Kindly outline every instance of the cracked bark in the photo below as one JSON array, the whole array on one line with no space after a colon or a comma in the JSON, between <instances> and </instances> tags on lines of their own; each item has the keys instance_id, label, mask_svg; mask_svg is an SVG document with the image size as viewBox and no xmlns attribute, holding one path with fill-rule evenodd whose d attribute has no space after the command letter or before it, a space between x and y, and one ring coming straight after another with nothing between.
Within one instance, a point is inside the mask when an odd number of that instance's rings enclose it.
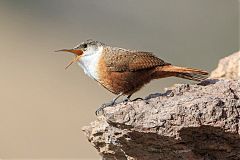
<instances>
[{"instance_id":1,"label":"cracked bark","mask_svg":"<svg viewBox=\"0 0 240 160\"><path fill-rule=\"evenodd\" d=\"M132 102L125 104L117 104L116 106L106 108L103 115L98 117L96 121L93 122L88 126L82 128L88 139L101 155L103 159L135 159L146 160L150 159L154 160L161 159L165 160L190 159L195 160L236 159L240 159L240 131L239 127L240 99L240 81L227 79L209 79L197 84L190 85L188 84L178 84L173 87L168 89L165 93L159 93L150 95L143 100Z\"/></svg>"}]
</instances>

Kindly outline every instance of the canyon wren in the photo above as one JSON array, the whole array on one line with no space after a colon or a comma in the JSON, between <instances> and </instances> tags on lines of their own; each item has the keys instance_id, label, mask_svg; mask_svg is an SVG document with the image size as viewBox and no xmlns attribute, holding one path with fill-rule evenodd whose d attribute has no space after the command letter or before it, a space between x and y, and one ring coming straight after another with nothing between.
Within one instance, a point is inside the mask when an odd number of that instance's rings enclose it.
<instances>
[{"instance_id":1,"label":"canyon wren","mask_svg":"<svg viewBox=\"0 0 240 160\"><path fill-rule=\"evenodd\" d=\"M184 67L180 67L172 65L155 56L154 54L150 52L131 50L116 47L112 47L101 42L92 40L88 40L78 45L72 49L63 49L57 51L63 51L73 53L76 57L67 65L67 69L72 63L77 62L88 76L96 81L109 91L118 96L109 103L103 104L96 112L96 114L104 108L113 105L119 97L125 95L128 97L124 100L126 101L130 100L131 95L142 88L146 84L150 82L151 80L173 76L196 81L201 81L207 78L208 72L202 70Z\"/></svg>"}]
</instances>

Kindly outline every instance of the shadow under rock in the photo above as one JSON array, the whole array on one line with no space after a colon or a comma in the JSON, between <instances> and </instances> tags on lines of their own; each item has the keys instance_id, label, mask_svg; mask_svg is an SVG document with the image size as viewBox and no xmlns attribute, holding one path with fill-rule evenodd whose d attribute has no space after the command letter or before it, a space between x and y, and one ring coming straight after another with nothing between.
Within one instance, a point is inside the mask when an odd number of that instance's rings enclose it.
<instances>
[{"instance_id":1,"label":"shadow under rock","mask_svg":"<svg viewBox=\"0 0 240 160\"><path fill-rule=\"evenodd\" d=\"M148 159L155 160L184 160L188 159L195 160L240 160L240 139L238 134L230 133L225 132L224 130L218 127L206 126L196 127L184 128L179 131L180 141L172 137L163 136L156 133L151 133L135 131L133 130L117 138L117 142L119 147L110 144L109 147L114 151L115 155L108 154L102 156L106 159L125 159L129 158L129 156L135 159L148 160Z\"/></svg>"},{"instance_id":2,"label":"shadow under rock","mask_svg":"<svg viewBox=\"0 0 240 160\"><path fill-rule=\"evenodd\" d=\"M204 157L204 159L215 160L239 160L240 158L240 136L237 134L225 132L222 128L218 127L206 126L203 126L199 127L193 127L183 128L180 132L180 136L185 145L189 147L193 152L198 154Z\"/></svg>"}]
</instances>

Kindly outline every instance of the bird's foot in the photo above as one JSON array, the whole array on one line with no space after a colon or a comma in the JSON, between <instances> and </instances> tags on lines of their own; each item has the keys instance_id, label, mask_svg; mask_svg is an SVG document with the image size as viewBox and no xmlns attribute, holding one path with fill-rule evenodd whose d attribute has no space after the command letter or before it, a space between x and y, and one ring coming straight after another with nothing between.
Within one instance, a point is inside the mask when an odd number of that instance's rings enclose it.
<instances>
[{"instance_id":1,"label":"bird's foot","mask_svg":"<svg viewBox=\"0 0 240 160\"><path fill-rule=\"evenodd\" d=\"M115 103L117 99L118 98L119 98L119 96L116 98L114 99L110 102L102 104L101 107L98 108L95 112L96 115L99 115L101 111L102 113L104 109L104 108L109 107L113 107L113 106ZM131 95L127 97L123 100L117 103L121 103L124 102L122 103L127 104L129 102L140 100L143 100L143 98L136 98L132 100L130 99Z\"/></svg>"},{"instance_id":2,"label":"bird's foot","mask_svg":"<svg viewBox=\"0 0 240 160\"><path fill-rule=\"evenodd\" d=\"M143 100L145 99L139 97L134 99L131 101Z\"/></svg>"},{"instance_id":3,"label":"bird's foot","mask_svg":"<svg viewBox=\"0 0 240 160\"><path fill-rule=\"evenodd\" d=\"M110 101L112 102L105 103L101 105L102 106L98 108L95 112L96 115L99 115L101 111L102 113L103 111L103 109L107 107L111 107L116 103L114 101Z\"/></svg>"},{"instance_id":4,"label":"bird's foot","mask_svg":"<svg viewBox=\"0 0 240 160\"><path fill-rule=\"evenodd\" d=\"M128 98L126 98L121 102L124 102L124 104L128 104L126 103L131 102L139 100L143 100L143 98L138 97L140 98L136 98L132 100L131 99L127 97Z\"/></svg>"}]
</instances>

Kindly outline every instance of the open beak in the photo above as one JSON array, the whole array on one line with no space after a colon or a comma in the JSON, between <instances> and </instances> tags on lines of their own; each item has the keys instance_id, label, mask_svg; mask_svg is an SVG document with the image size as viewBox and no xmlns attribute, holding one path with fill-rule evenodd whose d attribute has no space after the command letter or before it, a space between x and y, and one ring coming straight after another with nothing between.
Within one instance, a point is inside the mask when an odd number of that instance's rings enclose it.
<instances>
[{"instance_id":1,"label":"open beak","mask_svg":"<svg viewBox=\"0 0 240 160\"><path fill-rule=\"evenodd\" d=\"M83 51L80 49L60 49L62 50L58 50L54 52L61 52L59 51L71 53L75 54L75 57L72 61L71 60L65 68L66 69L75 62L76 62L80 59L82 54L83 54Z\"/></svg>"}]
</instances>

